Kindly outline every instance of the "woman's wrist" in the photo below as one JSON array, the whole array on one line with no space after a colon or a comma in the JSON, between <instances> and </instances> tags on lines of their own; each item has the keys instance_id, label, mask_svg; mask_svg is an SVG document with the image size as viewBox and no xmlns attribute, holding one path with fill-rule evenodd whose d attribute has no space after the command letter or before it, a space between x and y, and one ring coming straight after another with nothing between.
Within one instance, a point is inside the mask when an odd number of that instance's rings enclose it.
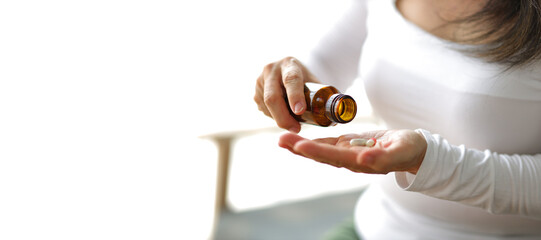
<instances>
[{"instance_id":1,"label":"woman's wrist","mask_svg":"<svg viewBox=\"0 0 541 240\"><path fill-rule=\"evenodd\" d=\"M425 157L425 156L427 149L427 142L424 136L419 129L415 131L416 134L414 140L414 146L418 147L416 148L413 162L414 162L413 166L411 170L407 171L412 174L416 174L420 167Z\"/></svg>"}]
</instances>

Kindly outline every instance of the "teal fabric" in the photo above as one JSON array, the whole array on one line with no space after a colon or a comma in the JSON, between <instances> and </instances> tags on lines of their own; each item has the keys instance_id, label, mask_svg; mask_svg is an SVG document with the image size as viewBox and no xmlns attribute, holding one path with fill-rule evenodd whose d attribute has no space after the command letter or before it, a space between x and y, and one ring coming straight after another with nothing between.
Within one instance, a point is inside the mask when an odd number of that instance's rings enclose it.
<instances>
[{"instance_id":1,"label":"teal fabric","mask_svg":"<svg viewBox=\"0 0 541 240\"><path fill-rule=\"evenodd\" d=\"M352 217L345 220L324 234L322 240L361 240L356 231L354 222L353 217Z\"/></svg>"}]
</instances>

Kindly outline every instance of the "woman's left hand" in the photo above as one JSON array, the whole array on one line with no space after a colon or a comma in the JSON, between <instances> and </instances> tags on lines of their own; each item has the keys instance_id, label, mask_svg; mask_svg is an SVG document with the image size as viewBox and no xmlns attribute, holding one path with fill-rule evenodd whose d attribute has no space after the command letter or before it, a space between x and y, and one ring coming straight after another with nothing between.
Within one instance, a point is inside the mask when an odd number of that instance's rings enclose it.
<instances>
[{"instance_id":1,"label":"woman's left hand","mask_svg":"<svg viewBox=\"0 0 541 240\"><path fill-rule=\"evenodd\" d=\"M427 148L427 144L423 136L419 133L412 130L382 130L356 134L350 134L341 136L337 138L323 138L311 140L305 139L294 133L287 133L281 136L279 142L279 146L287 149L296 154L324 163L337 167L343 167L355 172L386 174L395 171L405 171L416 174L423 160ZM362 138L367 139L374 138L377 140L375 145L371 147L350 145L350 140L356 138Z\"/></svg>"}]
</instances>

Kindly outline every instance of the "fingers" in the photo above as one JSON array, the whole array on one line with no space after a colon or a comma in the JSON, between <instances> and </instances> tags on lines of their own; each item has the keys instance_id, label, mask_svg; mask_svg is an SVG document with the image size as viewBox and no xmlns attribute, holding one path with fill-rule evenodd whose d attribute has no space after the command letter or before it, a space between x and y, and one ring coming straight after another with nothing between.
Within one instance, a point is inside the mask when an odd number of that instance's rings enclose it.
<instances>
[{"instance_id":1,"label":"fingers","mask_svg":"<svg viewBox=\"0 0 541 240\"><path fill-rule=\"evenodd\" d=\"M279 146L285 148L287 148L293 150L293 146L300 141L305 140L307 140L306 139L296 134L292 133L285 133L280 137L279 142ZM321 138L312 140L312 141L324 144L336 145L338 143L339 139L340 138L336 138L331 137L327 138Z\"/></svg>"},{"instance_id":2,"label":"fingers","mask_svg":"<svg viewBox=\"0 0 541 240\"><path fill-rule=\"evenodd\" d=\"M327 164L337 167L343 167L355 172L374 173L378 173L372 167L371 162L363 161L363 158L358 156L364 151L357 148L352 148L341 146L337 144L339 140L336 138L327 138L323 139L311 140L302 139L298 139L294 145L290 146L289 150L296 154Z\"/></svg>"},{"instance_id":3,"label":"fingers","mask_svg":"<svg viewBox=\"0 0 541 240\"><path fill-rule=\"evenodd\" d=\"M336 138L330 137L328 138L322 138L314 139L313 141L321 143L329 144L333 145L337 145L339 140L339 138Z\"/></svg>"},{"instance_id":4,"label":"fingers","mask_svg":"<svg viewBox=\"0 0 541 240\"><path fill-rule=\"evenodd\" d=\"M296 143L305 139L300 136L296 134L290 133L284 133L279 139L279 146L283 148L285 148L295 153L293 149L293 147Z\"/></svg>"},{"instance_id":5,"label":"fingers","mask_svg":"<svg viewBox=\"0 0 541 240\"><path fill-rule=\"evenodd\" d=\"M374 173L388 173L389 171L385 168L388 163L388 152L383 148L352 147L347 144L345 140L349 136L342 136L338 138L322 138L311 140L306 139L296 134L290 133L286 133L281 136L279 142L279 146L287 149L293 153L299 155L327 164L337 167L343 167L355 172Z\"/></svg>"},{"instance_id":6,"label":"fingers","mask_svg":"<svg viewBox=\"0 0 541 240\"><path fill-rule=\"evenodd\" d=\"M265 105L272 117L276 122L279 127L294 132L300 132L300 124L291 115L285 101L285 97L283 93L283 90L280 79L281 77L278 70L273 70L265 78L263 94L263 100Z\"/></svg>"},{"instance_id":7,"label":"fingers","mask_svg":"<svg viewBox=\"0 0 541 240\"><path fill-rule=\"evenodd\" d=\"M304 92L304 78L301 64L297 59L290 57L283 60L281 66L281 77L283 85L286 91L290 109L297 115L301 115L306 109L306 102Z\"/></svg>"},{"instance_id":8,"label":"fingers","mask_svg":"<svg viewBox=\"0 0 541 240\"><path fill-rule=\"evenodd\" d=\"M355 172L387 174L389 171L385 169L386 165L377 161L381 159L386 159L387 152L383 149L377 148L358 148L360 147L352 148L347 148L342 146L334 145L322 142L306 140L302 140L293 146L293 151L300 155L313 159L319 162L328 164L337 167L343 167Z\"/></svg>"},{"instance_id":9,"label":"fingers","mask_svg":"<svg viewBox=\"0 0 541 240\"><path fill-rule=\"evenodd\" d=\"M255 101L257 105L259 110L269 117L273 117L272 116L265 105L263 99L263 74L261 74L257 80L255 93L254 100Z\"/></svg>"},{"instance_id":10,"label":"fingers","mask_svg":"<svg viewBox=\"0 0 541 240\"><path fill-rule=\"evenodd\" d=\"M344 167L348 168L352 167L352 163L355 161L357 154L356 152L349 149L340 148L333 145L328 144L314 141L307 140L303 140L294 145L293 150L301 154L306 157L311 158L319 162L326 163L338 167Z\"/></svg>"},{"instance_id":11,"label":"fingers","mask_svg":"<svg viewBox=\"0 0 541 240\"><path fill-rule=\"evenodd\" d=\"M302 114L306 108L306 101L304 95L304 86L302 68L302 64L292 57L288 57L280 61L266 65L257 80L254 100L257 104L259 109L266 115L274 119L279 127L297 133L300 131L300 123L292 116L291 112ZM289 106L286 101L290 102Z\"/></svg>"}]
</instances>

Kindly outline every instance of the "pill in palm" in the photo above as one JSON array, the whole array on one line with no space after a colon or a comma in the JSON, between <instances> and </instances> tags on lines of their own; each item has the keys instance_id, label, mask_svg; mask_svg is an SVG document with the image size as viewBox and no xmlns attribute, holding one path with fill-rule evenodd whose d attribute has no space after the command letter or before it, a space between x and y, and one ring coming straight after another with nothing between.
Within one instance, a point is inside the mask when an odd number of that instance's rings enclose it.
<instances>
[{"instance_id":1,"label":"pill in palm","mask_svg":"<svg viewBox=\"0 0 541 240\"><path fill-rule=\"evenodd\" d=\"M355 146L365 146L370 147L374 146L377 140L375 138L365 139L359 138L355 138L357 139L351 139L350 141L350 145Z\"/></svg>"}]
</instances>

